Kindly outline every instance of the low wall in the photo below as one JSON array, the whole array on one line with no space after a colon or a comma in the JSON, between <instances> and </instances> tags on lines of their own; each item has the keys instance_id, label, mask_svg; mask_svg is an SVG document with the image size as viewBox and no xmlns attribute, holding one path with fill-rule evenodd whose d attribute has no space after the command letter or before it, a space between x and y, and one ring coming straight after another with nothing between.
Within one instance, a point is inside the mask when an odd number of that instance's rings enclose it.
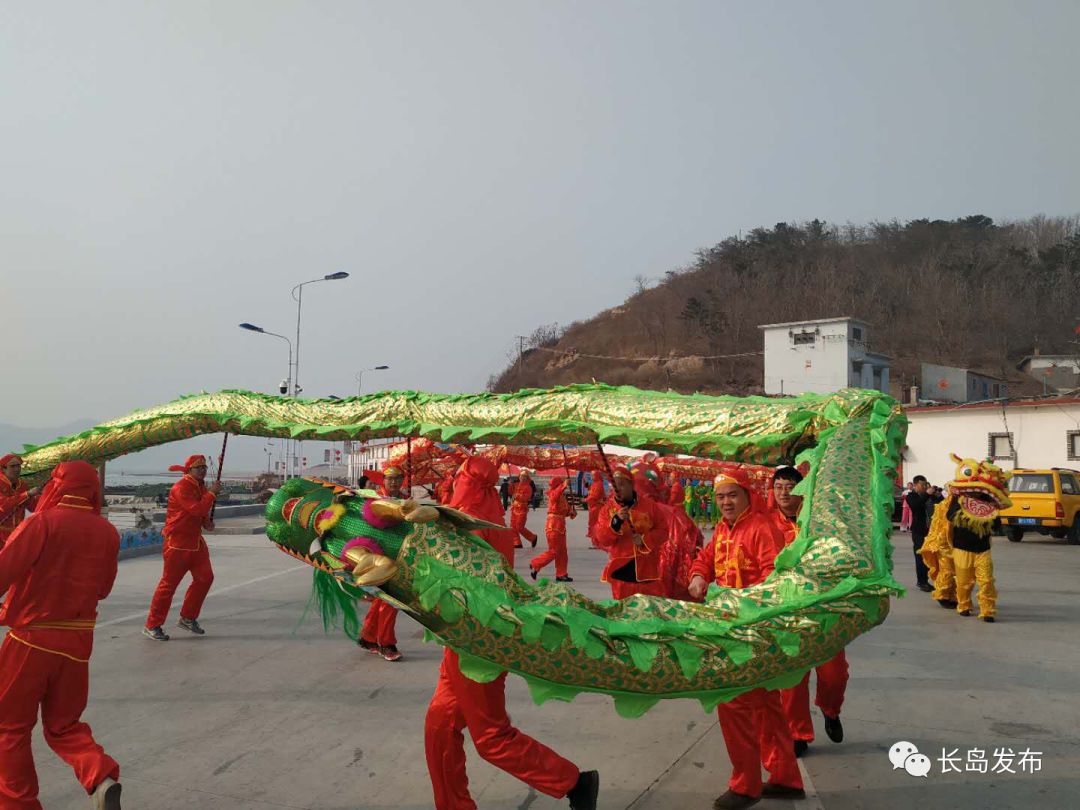
<instances>
[{"instance_id":1,"label":"low wall","mask_svg":"<svg viewBox=\"0 0 1080 810\"><path fill-rule=\"evenodd\" d=\"M163 542L163 536L159 527L154 526L148 529L129 529L120 531L120 548L118 556L120 560L154 554L160 554Z\"/></svg>"}]
</instances>

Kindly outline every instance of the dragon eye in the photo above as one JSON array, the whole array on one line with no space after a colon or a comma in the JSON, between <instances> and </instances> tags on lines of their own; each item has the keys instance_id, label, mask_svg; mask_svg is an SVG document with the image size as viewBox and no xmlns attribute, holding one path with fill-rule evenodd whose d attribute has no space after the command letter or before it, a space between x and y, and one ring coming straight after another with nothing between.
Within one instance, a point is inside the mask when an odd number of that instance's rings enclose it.
<instances>
[{"instance_id":1,"label":"dragon eye","mask_svg":"<svg viewBox=\"0 0 1080 810\"><path fill-rule=\"evenodd\" d=\"M969 467L964 467L961 472L962 476L969 477L973 474L973 470Z\"/></svg>"}]
</instances>

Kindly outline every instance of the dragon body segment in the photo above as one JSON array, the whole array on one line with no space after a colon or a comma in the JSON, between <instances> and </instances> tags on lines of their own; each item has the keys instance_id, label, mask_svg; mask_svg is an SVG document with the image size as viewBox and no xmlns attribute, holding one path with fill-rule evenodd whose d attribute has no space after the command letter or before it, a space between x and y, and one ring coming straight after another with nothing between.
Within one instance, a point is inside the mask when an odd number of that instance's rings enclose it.
<instances>
[{"instance_id":1,"label":"dragon body segment","mask_svg":"<svg viewBox=\"0 0 1080 810\"><path fill-rule=\"evenodd\" d=\"M776 570L764 583L743 589L711 588L704 604L644 596L596 603L560 583L527 584L472 530L488 525L434 504L393 501L319 481L291 480L267 503L267 535L284 551L316 567L323 591L345 609L379 582L378 595L406 609L443 643L459 651L466 675L484 681L507 669L524 677L537 701L590 691L612 694L619 712L635 717L663 698L697 698L707 709L750 689L793 685L808 668L829 660L853 639L885 619L891 595L903 592L891 575L892 478L907 424L895 402L880 393L856 390L779 400L677 395L595 385L501 395L450 396L394 392L336 402L295 400L238 392L188 397L31 450L23 458L28 477L40 476L59 461L79 457L96 463L152 445L213 431L332 440L400 435L422 436L438 441L586 445L600 441L756 464L795 459L810 466L798 491L805 498L796 539L776 558Z\"/></svg>"}]
</instances>

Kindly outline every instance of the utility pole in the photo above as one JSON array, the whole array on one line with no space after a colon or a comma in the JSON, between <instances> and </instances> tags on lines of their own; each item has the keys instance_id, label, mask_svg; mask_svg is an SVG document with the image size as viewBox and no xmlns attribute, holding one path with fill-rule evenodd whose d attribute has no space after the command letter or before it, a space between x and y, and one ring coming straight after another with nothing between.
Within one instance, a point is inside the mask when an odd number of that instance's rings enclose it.
<instances>
[{"instance_id":1,"label":"utility pole","mask_svg":"<svg viewBox=\"0 0 1080 810\"><path fill-rule=\"evenodd\" d=\"M523 359L524 343L526 339L526 336L518 335L519 344L518 365L518 373L520 377L523 369Z\"/></svg>"}]
</instances>

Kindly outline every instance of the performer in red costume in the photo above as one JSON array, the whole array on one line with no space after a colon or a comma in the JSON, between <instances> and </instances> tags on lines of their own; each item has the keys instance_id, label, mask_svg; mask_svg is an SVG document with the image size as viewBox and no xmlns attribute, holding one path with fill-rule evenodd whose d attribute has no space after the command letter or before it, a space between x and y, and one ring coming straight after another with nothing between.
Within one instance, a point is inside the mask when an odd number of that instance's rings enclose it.
<instances>
[{"instance_id":1,"label":"performer in red costume","mask_svg":"<svg viewBox=\"0 0 1080 810\"><path fill-rule=\"evenodd\" d=\"M718 706L718 718L732 764L729 789L714 802L715 810L737 810L757 804L762 796L791 799L805 796L801 775L792 748L779 692L757 688ZM762 582L772 572L776 555L783 548L784 540L761 498L751 488L745 473L740 470L715 476L714 491L720 515L712 540L700 553L691 571L690 594L694 599L703 599L711 581L725 588L745 588ZM770 773L769 782L762 786L761 769L763 764Z\"/></svg>"},{"instance_id":2,"label":"performer in red costume","mask_svg":"<svg viewBox=\"0 0 1080 810\"><path fill-rule=\"evenodd\" d=\"M545 533L549 549L530 560L530 576L535 580L541 570L554 559L557 582L572 582L573 578L568 575L568 562L566 528L566 518L575 519L577 512L566 496L567 478L558 475L551 479L548 491L548 508L545 526Z\"/></svg>"},{"instance_id":3,"label":"performer in red costume","mask_svg":"<svg viewBox=\"0 0 1080 810\"><path fill-rule=\"evenodd\" d=\"M593 548L600 549L595 538L595 528L601 510L606 499L606 495L602 478L597 471L593 476L585 501L588 512L588 520L587 535Z\"/></svg>"},{"instance_id":4,"label":"performer in red costume","mask_svg":"<svg viewBox=\"0 0 1080 810\"><path fill-rule=\"evenodd\" d=\"M72 768L96 810L120 810L119 766L95 741L88 725L80 721L88 699L90 660L98 602L109 595L116 575L119 538L116 529L100 515L100 486L97 471L83 461L58 464L43 492L37 512L21 524L0 552L0 594L9 594L0 612L0 624L11 628L0 647L0 808L7 810L39 810L38 785L30 738L40 710L46 744Z\"/></svg>"},{"instance_id":5,"label":"performer in red costume","mask_svg":"<svg viewBox=\"0 0 1080 810\"><path fill-rule=\"evenodd\" d=\"M396 619L399 611L388 603L378 598L372 600L363 624L358 642L359 646L371 653L379 655L389 662L398 662L404 657L396 645ZM382 483L378 485L377 491L380 496L394 498L406 499L410 496L404 488L404 472L398 467L390 466L381 471Z\"/></svg>"},{"instance_id":6,"label":"performer in red costume","mask_svg":"<svg viewBox=\"0 0 1080 810\"><path fill-rule=\"evenodd\" d=\"M652 499L636 490L634 475L628 466L620 465L613 469L613 493L601 509L595 528L595 539L598 545L608 551L609 559L600 579L610 584L614 599L622 599L635 594L666 596L660 577L660 551L668 536L669 526L666 514Z\"/></svg>"},{"instance_id":7,"label":"performer in red costume","mask_svg":"<svg viewBox=\"0 0 1080 810\"><path fill-rule=\"evenodd\" d=\"M530 505L534 492L530 471L522 469L519 475L519 481L513 488L510 509L510 524L515 533L515 548L523 548L519 538L523 537L530 542L531 546L535 547L537 543L537 535L526 527L526 521Z\"/></svg>"},{"instance_id":8,"label":"performer in red costume","mask_svg":"<svg viewBox=\"0 0 1080 810\"><path fill-rule=\"evenodd\" d=\"M667 504L676 509L685 511L685 492L684 488L678 479L673 475L669 477L669 495Z\"/></svg>"},{"instance_id":9,"label":"performer in red costume","mask_svg":"<svg viewBox=\"0 0 1080 810\"><path fill-rule=\"evenodd\" d=\"M839 716L844 700L849 674L849 667L845 652L841 650L834 658L815 668L817 679L815 703L821 710L824 717L826 734L835 744L843 741L843 727ZM771 513L778 528L783 532L788 543L794 540L798 529L796 521L802 504L802 497L792 494L792 490L803 479L797 468L786 466L778 469L774 474L770 498ZM809 671L796 687L781 690L782 702L788 722L796 756L801 757L815 737L809 702Z\"/></svg>"},{"instance_id":10,"label":"performer in red costume","mask_svg":"<svg viewBox=\"0 0 1080 810\"><path fill-rule=\"evenodd\" d=\"M169 636L161 629L170 610L175 592L184 576L190 572L192 579L180 611L179 627L197 635L206 634L198 621L202 606L214 578L208 547L202 536L202 529L213 529L210 514L221 487L219 481L206 486L207 463L203 455L191 455L182 466L173 464L168 470L185 473L171 489L168 498L163 550L164 564L163 574L154 593L143 633L155 641L169 641Z\"/></svg>"},{"instance_id":11,"label":"performer in red costume","mask_svg":"<svg viewBox=\"0 0 1080 810\"><path fill-rule=\"evenodd\" d=\"M654 463L647 461L636 461L629 464L634 477L635 491L653 501L666 518L668 529L667 536L660 549L660 580L663 596L686 601L690 598L688 588L691 568L704 539L702 532L683 510L669 506L659 484L662 479L660 471Z\"/></svg>"},{"instance_id":12,"label":"performer in red costume","mask_svg":"<svg viewBox=\"0 0 1080 810\"><path fill-rule=\"evenodd\" d=\"M8 454L0 458L0 549L2 549L7 539L23 520L27 510L34 510L40 488L28 489L25 483L20 480L22 461L17 454Z\"/></svg>"},{"instance_id":13,"label":"performer in red costume","mask_svg":"<svg viewBox=\"0 0 1080 810\"><path fill-rule=\"evenodd\" d=\"M425 752L437 810L475 810L477 806L469 794L463 732L467 728L477 751L484 759L539 791L556 798L567 797L572 810L595 810L600 780L596 771L580 771L577 766L512 726L505 707L505 672L488 684L472 681L461 673L457 654L446 647L436 688L425 719ZM450 505L482 520L503 524L503 513L495 485L498 480L497 467L485 457L473 456L464 462L455 478L454 498ZM507 531L485 529L477 532L513 566L513 539Z\"/></svg>"}]
</instances>

